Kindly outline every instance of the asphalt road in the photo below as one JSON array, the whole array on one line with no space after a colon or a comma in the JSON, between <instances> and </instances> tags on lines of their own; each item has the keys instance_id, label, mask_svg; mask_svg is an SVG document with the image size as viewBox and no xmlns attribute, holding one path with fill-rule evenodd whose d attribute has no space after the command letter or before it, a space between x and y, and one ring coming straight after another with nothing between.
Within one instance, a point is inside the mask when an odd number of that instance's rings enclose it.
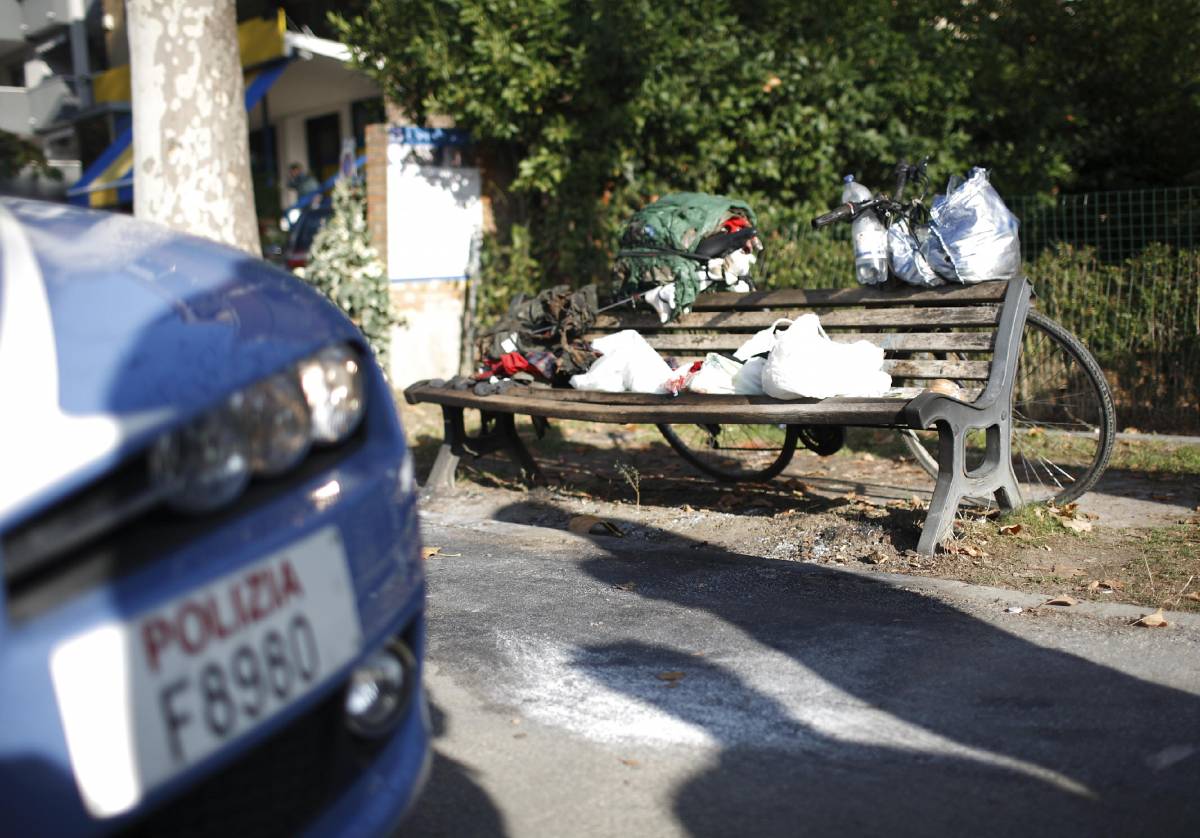
<instances>
[{"instance_id":1,"label":"asphalt road","mask_svg":"<svg viewBox=\"0 0 1200 838\"><path fill-rule=\"evenodd\" d=\"M432 780L401 834L417 836L920 835L1194 835L1200 822L1200 619L1155 630L1128 627L1128 611L1096 606L1006 614L1006 606L1033 604L1027 595L872 575L727 553L631 524L626 538L572 536L564 531L472 518L468 512L427 514L424 539L443 553L428 560L430 638L428 676L437 739Z\"/></svg>"}]
</instances>

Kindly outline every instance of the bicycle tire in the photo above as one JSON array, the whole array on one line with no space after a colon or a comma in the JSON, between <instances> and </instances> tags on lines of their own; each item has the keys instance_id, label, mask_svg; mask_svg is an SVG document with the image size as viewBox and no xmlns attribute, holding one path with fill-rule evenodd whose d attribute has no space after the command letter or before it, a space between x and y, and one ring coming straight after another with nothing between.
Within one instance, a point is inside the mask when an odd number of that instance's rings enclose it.
<instances>
[{"instance_id":1,"label":"bicycle tire","mask_svg":"<svg viewBox=\"0 0 1200 838\"><path fill-rule=\"evenodd\" d=\"M760 423L747 425L691 424L658 424L657 428L677 454L695 468L721 482L764 482L773 478L784 470L794 455L799 437L799 427L791 425L783 426L783 435L776 446L780 425ZM721 437L730 432L731 442L723 445Z\"/></svg>"},{"instance_id":2,"label":"bicycle tire","mask_svg":"<svg viewBox=\"0 0 1200 838\"><path fill-rule=\"evenodd\" d=\"M1050 318L1031 309L1024 330L1013 397L1012 458L1023 500L1063 505L1076 500L1094 487L1108 464L1115 440L1116 420L1111 392L1096 359L1072 333ZM900 435L917 462L930 476L937 478L936 432L905 430ZM1056 442L1072 461L1057 463L1034 449L1055 443L1049 434L1070 437Z\"/></svg>"}]
</instances>

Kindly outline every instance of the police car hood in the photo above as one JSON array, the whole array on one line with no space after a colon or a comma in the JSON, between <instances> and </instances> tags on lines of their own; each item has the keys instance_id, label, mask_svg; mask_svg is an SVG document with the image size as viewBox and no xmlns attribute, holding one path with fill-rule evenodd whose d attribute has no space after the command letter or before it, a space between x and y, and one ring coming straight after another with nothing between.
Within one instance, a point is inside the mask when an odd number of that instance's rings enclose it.
<instances>
[{"instance_id":1,"label":"police car hood","mask_svg":"<svg viewBox=\"0 0 1200 838\"><path fill-rule=\"evenodd\" d=\"M0 429L0 525L18 510L64 494L96 476L164 430L216 404L234 390L282 368L334 340L356 339L357 333L339 311L297 279L239 251L124 216L31 201L0 200Z\"/></svg>"}]
</instances>

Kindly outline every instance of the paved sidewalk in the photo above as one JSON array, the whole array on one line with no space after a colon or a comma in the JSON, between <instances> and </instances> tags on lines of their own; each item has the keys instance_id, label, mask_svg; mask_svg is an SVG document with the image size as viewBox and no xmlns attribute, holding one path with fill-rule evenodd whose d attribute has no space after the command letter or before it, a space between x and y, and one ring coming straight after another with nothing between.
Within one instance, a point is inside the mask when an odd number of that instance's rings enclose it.
<instances>
[{"instance_id":1,"label":"paved sidewalk","mask_svg":"<svg viewBox=\"0 0 1200 838\"><path fill-rule=\"evenodd\" d=\"M673 535L654 543L602 537L580 538L561 531L474 518L448 501L424 519L425 542L443 550L428 561L430 597L429 683L438 733L433 778L403 835L896 835L1193 834L1200 808L1200 619L1184 617L1165 630L1128 627L1129 612L1102 605L1065 613L1047 607L1015 614L1004 609L1034 604L1020 593L903 577L862 574L718 551Z\"/></svg>"}]
</instances>

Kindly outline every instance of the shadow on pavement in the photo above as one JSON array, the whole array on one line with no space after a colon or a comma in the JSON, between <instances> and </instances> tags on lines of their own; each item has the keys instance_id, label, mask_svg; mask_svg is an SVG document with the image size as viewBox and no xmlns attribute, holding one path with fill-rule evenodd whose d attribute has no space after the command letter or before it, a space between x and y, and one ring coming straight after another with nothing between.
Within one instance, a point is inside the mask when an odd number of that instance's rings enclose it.
<instances>
[{"instance_id":1,"label":"shadow on pavement","mask_svg":"<svg viewBox=\"0 0 1200 838\"><path fill-rule=\"evenodd\" d=\"M718 760L678 789L674 809L691 835L759 834L1046 834L1192 833L1200 813L1200 698L1064 651L1039 645L925 595L865 577L808 565L593 536L606 555L581 562L588 576L639 599L612 615L635 641L581 645L573 665L593 680L701 730L721 747ZM1073 625L1043 620L1027 624L1026 633L1061 631L1071 646ZM1120 639L1096 630L1088 643L1119 644ZM686 674L671 687L654 675L677 670ZM496 517L504 519L528 514L511 506ZM622 527L644 527L634 521L616 521Z\"/></svg>"},{"instance_id":2,"label":"shadow on pavement","mask_svg":"<svg viewBox=\"0 0 1200 838\"><path fill-rule=\"evenodd\" d=\"M429 702L435 753L426 789L437 789L436 794L425 793L420 797L396 834L396 838L470 835L490 838L507 834L501 813L490 797L473 778L474 770L438 752L437 741L446 733L446 715L434 701Z\"/></svg>"}]
</instances>

